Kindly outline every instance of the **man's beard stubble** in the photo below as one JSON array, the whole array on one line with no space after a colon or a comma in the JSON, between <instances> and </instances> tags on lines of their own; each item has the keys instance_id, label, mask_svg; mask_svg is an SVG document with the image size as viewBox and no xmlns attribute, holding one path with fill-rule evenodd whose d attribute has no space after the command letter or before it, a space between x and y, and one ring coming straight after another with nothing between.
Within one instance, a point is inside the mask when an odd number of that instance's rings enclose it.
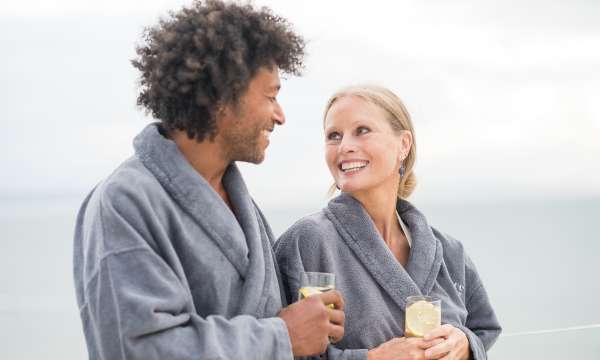
<instances>
[{"instance_id":1,"label":"man's beard stubble","mask_svg":"<svg viewBox=\"0 0 600 360\"><path fill-rule=\"evenodd\" d=\"M264 160L264 151L259 144L259 140L262 136L263 127L257 125L253 128L246 130L242 129L240 123L237 123L235 128L229 129L223 137L226 148L226 154L231 161L240 161L258 164ZM245 121L240 117L239 122Z\"/></svg>"}]
</instances>

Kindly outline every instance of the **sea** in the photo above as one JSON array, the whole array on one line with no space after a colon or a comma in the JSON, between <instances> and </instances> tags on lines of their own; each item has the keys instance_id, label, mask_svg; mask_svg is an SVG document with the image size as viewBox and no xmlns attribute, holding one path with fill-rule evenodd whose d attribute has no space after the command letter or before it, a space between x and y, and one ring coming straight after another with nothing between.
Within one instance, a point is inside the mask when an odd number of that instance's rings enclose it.
<instances>
[{"instance_id":1,"label":"sea","mask_svg":"<svg viewBox=\"0 0 600 360\"><path fill-rule=\"evenodd\" d=\"M427 217L432 226L460 240L477 267L504 331L489 353L489 359L600 359L600 327L580 327L600 324L600 270L600 198L548 199L415 204ZM84 194L0 198L0 360L85 359L87 354L76 303L72 272L72 246L75 217ZM291 206L284 207L262 207L275 233L280 234L298 218L319 210L319 206Z\"/></svg>"}]
</instances>

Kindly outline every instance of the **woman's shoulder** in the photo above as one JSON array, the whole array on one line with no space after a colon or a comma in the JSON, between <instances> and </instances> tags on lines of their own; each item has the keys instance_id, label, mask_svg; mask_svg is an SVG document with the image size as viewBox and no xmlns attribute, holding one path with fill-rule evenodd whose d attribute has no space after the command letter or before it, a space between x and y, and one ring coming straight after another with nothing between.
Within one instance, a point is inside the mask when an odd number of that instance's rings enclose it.
<instances>
[{"instance_id":1,"label":"woman's shoulder","mask_svg":"<svg viewBox=\"0 0 600 360\"><path fill-rule=\"evenodd\" d=\"M305 216L298 220L288 229L281 235L280 240L292 238L312 238L329 233L331 230L335 231L333 225L322 209L321 211Z\"/></svg>"},{"instance_id":2,"label":"woman's shoulder","mask_svg":"<svg viewBox=\"0 0 600 360\"><path fill-rule=\"evenodd\" d=\"M445 251L446 250L463 252L464 250L463 244L459 240L452 236L432 226L431 225L431 229L436 239L440 241Z\"/></svg>"},{"instance_id":3,"label":"woman's shoulder","mask_svg":"<svg viewBox=\"0 0 600 360\"><path fill-rule=\"evenodd\" d=\"M413 225L417 225L417 227L426 233L431 232L435 240L441 244L445 254L447 253L461 253L464 251L462 243L460 241L435 227L431 225L426 215L412 203L404 199L399 199L397 205L397 210L401 215L402 218L407 217L407 222L409 226Z\"/></svg>"},{"instance_id":4,"label":"woman's shoulder","mask_svg":"<svg viewBox=\"0 0 600 360\"><path fill-rule=\"evenodd\" d=\"M450 235L437 229L438 228L430 227L433 233L435 238L439 241L442 246L443 252L443 256L446 263L459 263L464 267L465 255L465 250L463 245L461 241Z\"/></svg>"},{"instance_id":5,"label":"woman's shoulder","mask_svg":"<svg viewBox=\"0 0 600 360\"><path fill-rule=\"evenodd\" d=\"M276 249L287 246L302 247L318 246L322 239L330 238L336 231L333 225L322 209L321 211L305 216L297 221L279 237L276 243Z\"/></svg>"}]
</instances>

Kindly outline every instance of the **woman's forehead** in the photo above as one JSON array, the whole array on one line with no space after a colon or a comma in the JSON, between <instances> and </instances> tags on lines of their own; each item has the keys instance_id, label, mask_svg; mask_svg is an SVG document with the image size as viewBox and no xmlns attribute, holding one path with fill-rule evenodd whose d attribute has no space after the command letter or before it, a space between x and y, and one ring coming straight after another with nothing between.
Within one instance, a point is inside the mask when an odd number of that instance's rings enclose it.
<instances>
[{"instance_id":1,"label":"woman's forehead","mask_svg":"<svg viewBox=\"0 0 600 360\"><path fill-rule=\"evenodd\" d=\"M326 115L324 125L326 128L338 124L351 125L362 122L377 123L386 119L386 113L376 105L362 98L355 96L345 96L338 99L331 106Z\"/></svg>"}]
</instances>

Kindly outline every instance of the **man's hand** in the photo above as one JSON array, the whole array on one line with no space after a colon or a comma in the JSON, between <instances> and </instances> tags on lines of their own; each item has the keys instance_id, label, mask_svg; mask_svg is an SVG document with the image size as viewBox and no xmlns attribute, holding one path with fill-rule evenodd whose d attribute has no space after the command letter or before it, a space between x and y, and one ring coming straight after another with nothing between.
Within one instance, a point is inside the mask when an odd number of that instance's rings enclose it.
<instances>
[{"instance_id":1,"label":"man's hand","mask_svg":"<svg viewBox=\"0 0 600 360\"><path fill-rule=\"evenodd\" d=\"M330 337L333 343L338 341L344 336L344 326L345 316L343 311L344 305L341 294L337 290L332 290L321 294L314 295L292 304L281 311L278 316L284 320L287 326L294 356L308 356L322 353L326 350ZM334 309L327 307L328 304L334 304Z\"/></svg>"}]
</instances>

